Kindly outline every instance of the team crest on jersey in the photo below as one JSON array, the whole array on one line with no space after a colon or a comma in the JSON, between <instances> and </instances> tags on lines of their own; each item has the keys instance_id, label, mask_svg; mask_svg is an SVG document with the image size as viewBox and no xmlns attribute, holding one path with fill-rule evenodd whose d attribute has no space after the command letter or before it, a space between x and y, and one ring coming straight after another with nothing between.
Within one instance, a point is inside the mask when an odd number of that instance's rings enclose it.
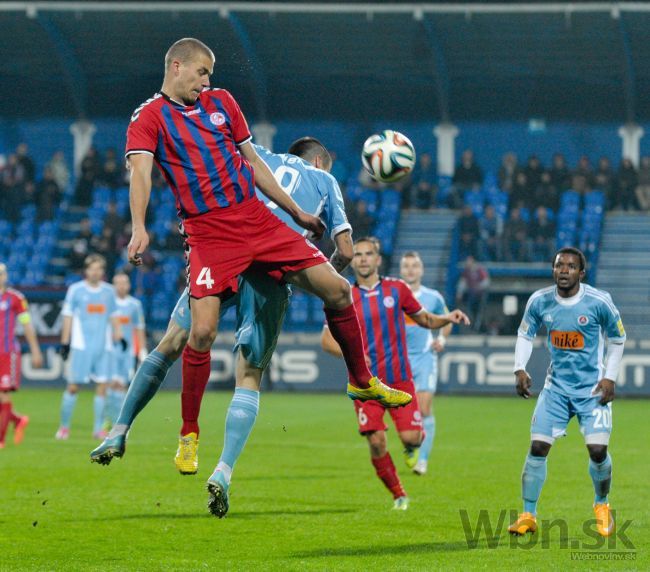
<instances>
[{"instance_id":1,"label":"team crest on jersey","mask_svg":"<svg viewBox=\"0 0 650 572\"><path fill-rule=\"evenodd\" d=\"M219 126L224 124L226 120L224 114L220 112L215 112L210 114L210 118L209 118L211 123L216 126Z\"/></svg>"},{"instance_id":2,"label":"team crest on jersey","mask_svg":"<svg viewBox=\"0 0 650 572\"><path fill-rule=\"evenodd\" d=\"M383 303L386 308L393 308L395 304L395 301L393 297L391 296L386 296L388 297L384 298Z\"/></svg>"},{"instance_id":3,"label":"team crest on jersey","mask_svg":"<svg viewBox=\"0 0 650 572\"><path fill-rule=\"evenodd\" d=\"M582 326L588 325L589 321L588 317L584 315L580 315L578 318L578 324Z\"/></svg>"}]
</instances>

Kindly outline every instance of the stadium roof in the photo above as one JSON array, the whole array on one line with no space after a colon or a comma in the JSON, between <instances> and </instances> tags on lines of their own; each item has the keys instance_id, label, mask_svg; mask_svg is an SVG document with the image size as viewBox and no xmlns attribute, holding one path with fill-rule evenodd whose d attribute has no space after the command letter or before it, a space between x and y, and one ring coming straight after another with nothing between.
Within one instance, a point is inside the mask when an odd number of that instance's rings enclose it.
<instances>
[{"instance_id":1,"label":"stadium roof","mask_svg":"<svg viewBox=\"0 0 650 572\"><path fill-rule=\"evenodd\" d=\"M4 67L0 95L4 116L125 116L161 86L163 53L178 37L195 36L209 44L218 56L213 83L232 90L251 118L327 118L353 120L381 118L440 120L539 118L596 121L650 120L650 44L646 38L650 23L650 3L517 4L484 2L433 4L375 2L371 4L244 2L54 2L0 2Z\"/></svg>"}]
</instances>

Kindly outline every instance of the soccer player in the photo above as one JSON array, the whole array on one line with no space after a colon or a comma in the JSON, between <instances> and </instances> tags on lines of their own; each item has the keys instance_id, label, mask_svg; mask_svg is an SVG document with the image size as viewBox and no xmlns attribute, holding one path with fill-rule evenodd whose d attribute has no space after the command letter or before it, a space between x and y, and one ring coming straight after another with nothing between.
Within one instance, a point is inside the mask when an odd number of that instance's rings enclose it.
<instances>
[{"instance_id":1,"label":"soccer player","mask_svg":"<svg viewBox=\"0 0 650 572\"><path fill-rule=\"evenodd\" d=\"M359 315L371 367L388 383L414 396L415 389L407 352L404 313L421 327L433 330L443 327L450 323L470 323L465 314L458 310L444 315L434 315L425 309L402 280L379 276L381 261L379 242L374 237L363 237L355 241L352 265L356 281L352 289L354 304ZM393 495L395 509L407 510L409 501L387 447L386 434L387 427L383 420L386 405L378 401L357 401L354 405L358 420L360 434L366 437L369 445L371 460L377 475ZM407 466L412 469L417 461L418 451L422 441L422 421L416 398L409 405L399 409L390 409L390 413L405 451ZM343 355L340 348L326 325L322 335L322 348L336 357Z\"/></svg>"},{"instance_id":2,"label":"soccer player","mask_svg":"<svg viewBox=\"0 0 650 572\"><path fill-rule=\"evenodd\" d=\"M289 289L260 272L248 271L239 281L239 293L222 305L221 312L237 303L237 336L238 358L235 395L228 410L223 452L213 476L210 509L216 516L223 516L228 511L228 491L233 468L253 427L259 407L259 391L262 374L272 357L288 303ZM346 268L352 257L351 229L345 213L342 195L335 179L328 173L332 163L330 155L322 144L314 138L304 137L290 145L288 154L274 154L260 146L255 146L257 152L301 208L322 218L336 245L330 262L338 273ZM105 441L91 453L91 460L104 464L109 464L113 456L121 457L125 450L126 433L137 415L159 388L170 366L181 354L188 340L191 321L186 290L177 303L165 335L140 367L133 380L117 423ZM202 393L188 395L184 388L182 413L183 425L175 462L181 474L195 474L198 469L198 415ZM271 201L260 193L260 198L281 219L297 231L302 229Z\"/></svg>"},{"instance_id":3,"label":"soccer player","mask_svg":"<svg viewBox=\"0 0 650 572\"><path fill-rule=\"evenodd\" d=\"M438 354L444 350L446 341L452 330L452 325L448 324L439 330L438 335L434 338L431 330L422 328L406 315L406 343L424 430L425 438L420 448L417 462L412 470L417 474L422 476L427 472L428 462L434 439L436 426L432 408L433 398L437 387L438 369ZM445 314L449 312L443 297L437 290L422 286L421 282L424 270L422 260L417 252L410 251L403 254L400 263L400 274L424 309L434 314Z\"/></svg>"},{"instance_id":4,"label":"soccer player","mask_svg":"<svg viewBox=\"0 0 650 572\"><path fill-rule=\"evenodd\" d=\"M94 415L93 438L104 438L102 427L104 416L106 385L110 377L111 354L114 350L114 344L119 346L114 351L125 352L127 344L122 337L114 289L111 285L103 281L106 265L105 259L101 255L93 254L86 257L84 264L85 279L72 284L67 291L62 311L63 318L60 353L65 362L70 355L71 360L67 386L62 399L60 425L55 436L58 440L68 440L71 419L78 396L79 385L89 383L92 379L96 384L96 394L94 398Z\"/></svg>"},{"instance_id":5,"label":"soccer player","mask_svg":"<svg viewBox=\"0 0 650 572\"><path fill-rule=\"evenodd\" d=\"M547 473L547 456L556 438L566 434L566 428L572 416L577 416L590 458L589 471L595 491L594 509L599 535L608 536L614 532L615 525L608 501L612 475L612 461L607 449L612 427L612 402L626 335L619 313L608 293L581 283L585 276L586 262L584 254L576 248L567 247L558 250L553 262L553 278L555 285L537 291L529 298L519 330L515 351L515 372L517 394L529 399L532 381L525 369L532 352L532 340L543 325L547 331L547 345L551 358L551 363L533 414L531 426L531 446L524 465L522 477L522 492L524 511L508 529L511 534L535 533L537 504Z\"/></svg>"},{"instance_id":6,"label":"soccer player","mask_svg":"<svg viewBox=\"0 0 650 572\"><path fill-rule=\"evenodd\" d=\"M28 416L17 414L13 409L11 398L11 393L17 391L20 385L21 359L20 346L15 335L16 323L22 324L25 337L29 345L31 357L32 366L39 369L42 365L43 359L35 330L32 325L27 301L23 294L16 290L7 286L8 276L6 265L0 262L0 449L5 448L5 439L7 430L10 423L14 424L14 444L20 444L24 437L24 431L29 422Z\"/></svg>"},{"instance_id":7,"label":"soccer player","mask_svg":"<svg viewBox=\"0 0 650 572\"><path fill-rule=\"evenodd\" d=\"M411 398L408 394L391 389L371 374L365 362L360 326L352 304L349 285L314 246L272 214L256 196L255 186L290 216L298 225L320 236L324 228L319 218L304 212L279 185L268 167L255 151L245 118L231 94L223 89L208 89L215 61L213 52L199 40L185 37L172 45L165 57L165 73L161 90L134 111L127 133L126 156L131 168L130 193L132 235L128 250L129 260L137 266L149 242L145 226L145 216L151 189L151 171L155 161L163 173L175 196L188 247L188 283L192 322L189 340L184 351L183 367L184 393L201 396L210 374L210 349L216 336L221 304L238 291L238 276L253 266L277 279L296 285L322 299L330 329L342 348L349 374L348 393L354 399L380 399L393 406L405 405Z\"/></svg>"},{"instance_id":8,"label":"soccer player","mask_svg":"<svg viewBox=\"0 0 650 572\"><path fill-rule=\"evenodd\" d=\"M140 362L145 360L147 343L146 339L144 314L141 302L136 298L130 295L131 284L128 274L121 272L114 275L113 281L116 297L118 319L121 325L121 333L127 344L126 351L118 351L112 352L111 374L111 384L107 393L106 416L112 425L116 423L126 393L126 389L132 375L135 363L135 347L138 346L138 355Z\"/></svg>"}]
</instances>

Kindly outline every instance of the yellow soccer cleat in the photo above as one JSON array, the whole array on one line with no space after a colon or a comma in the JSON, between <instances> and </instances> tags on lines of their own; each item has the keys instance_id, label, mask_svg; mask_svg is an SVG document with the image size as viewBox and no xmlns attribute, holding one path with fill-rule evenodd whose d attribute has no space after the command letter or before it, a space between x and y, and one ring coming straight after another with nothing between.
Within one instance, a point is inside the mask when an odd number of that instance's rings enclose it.
<instances>
[{"instance_id":1,"label":"yellow soccer cleat","mask_svg":"<svg viewBox=\"0 0 650 572\"><path fill-rule=\"evenodd\" d=\"M406 465L408 469L413 470L416 466L418 462L419 458L419 453L420 447L414 448L405 448L403 452Z\"/></svg>"},{"instance_id":2,"label":"yellow soccer cleat","mask_svg":"<svg viewBox=\"0 0 650 572\"><path fill-rule=\"evenodd\" d=\"M536 516L529 512L525 512L520 514L516 521L508 527L508 533L515 535L522 536L528 533L535 533L537 529L537 525Z\"/></svg>"},{"instance_id":3,"label":"yellow soccer cleat","mask_svg":"<svg viewBox=\"0 0 650 572\"><path fill-rule=\"evenodd\" d=\"M177 452L175 458L175 464L177 468L182 475L192 475L197 473L198 469L198 445L199 445L197 433L192 432L186 435L179 437L179 443Z\"/></svg>"},{"instance_id":4,"label":"yellow soccer cleat","mask_svg":"<svg viewBox=\"0 0 650 572\"><path fill-rule=\"evenodd\" d=\"M600 535L604 537L609 537L615 532L615 522L608 503L596 503L594 506L594 511L597 523L597 530Z\"/></svg>"},{"instance_id":5,"label":"yellow soccer cleat","mask_svg":"<svg viewBox=\"0 0 650 572\"><path fill-rule=\"evenodd\" d=\"M347 395L353 400L358 400L363 402L371 400L375 400L388 408L394 408L404 406L408 404L412 401L412 397L409 393L391 388L383 383L376 376L369 379L369 388L360 388L348 383L347 388Z\"/></svg>"}]
</instances>

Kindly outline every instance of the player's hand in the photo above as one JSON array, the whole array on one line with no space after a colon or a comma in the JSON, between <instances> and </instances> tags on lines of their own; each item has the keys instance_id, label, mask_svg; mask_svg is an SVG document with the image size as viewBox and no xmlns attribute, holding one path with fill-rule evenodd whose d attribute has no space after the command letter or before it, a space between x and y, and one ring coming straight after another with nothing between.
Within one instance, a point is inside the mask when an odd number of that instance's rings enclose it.
<instances>
[{"instance_id":1,"label":"player's hand","mask_svg":"<svg viewBox=\"0 0 650 572\"><path fill-rule=\"evenodd\" d=\"M470 325L470 321L468 317L465 313L460 310L456 309L448 313L444 318L455 324L459 324Z\"/></svg>"},{"instance_id":2,"label":"player's hand","mask_svg":"<svg viewBox=\"0 0 650 572\"><path fill-rule=\"evenodd\" d=\"M593 392L594 395L600 395L601 397L599 401L600 405L605 405L608 403L613 401L615 396L615 382L606 378L604 378L599 381Z\"/></svg>"},{"instance_id":3,"label":"player's hand","mask_svg":"<svg viewBox=\"0 0 650 572\"><path fill-rule=\"evenodd\" d=\"M149 244L149 237L145 229L137 227L133 229L131 238L128 246L127 253L129 262L135 266L138 266L142 264L142 260L141 256L147 248Z\"/></svg>"},{"instance_id":4,"label":"player's hand","mask_svg":"<svg viewBox=\"0 0 650 572\"><path fill-rule=\"evenodd\" d=\"M33 368L37 369L42 367L43 365L43 357L42 353L40 351L36 352L32 352L31 357L31 364Z\"/></svg>"},{"instance_id":5,"label":"player's hand","mask_svg":"<svg viewBox=\"0 0 650 572\"><path fill-rule=\"evenodd\" d=\"M519 370L515 372L516 382L516 390L519 395L527 400L531 396L530 389L532 385L532 380L528 373L524 370Z\"/></svg>"},{"instance_id":6,"label":"player's hand","mask_svg":"<svg viewBox=\"0 0 650 572\"><path fill-rule=\"evenodd\" d=\"M323 235L325 231L325 226L321 219L315 216L300 210L294 218L294 221L303 228L307 230L311 233L313 240L319 240Z\"/></svg>"},{"instance_id":7,"label":"player's hand","mask_svg":"<svg viewBox=\"0 0 650 572\"><path fill-rule=\"evenodd\" d=\"M436 353L440 353L444 351L445 345L445 338L440 336L433 341L432 348Z\"/></svg>"},{"instance_id":8,"label":"player's hand","mask_svg":"<svg viewBox=\"0 0 650 572\"><path fill-rule=\"evenodd\" d=\"M70 345L69 343L67 344L61 344L58 351L63 361L65 361L68 359L70 351Z\"/></svg>"}]
</instances>

